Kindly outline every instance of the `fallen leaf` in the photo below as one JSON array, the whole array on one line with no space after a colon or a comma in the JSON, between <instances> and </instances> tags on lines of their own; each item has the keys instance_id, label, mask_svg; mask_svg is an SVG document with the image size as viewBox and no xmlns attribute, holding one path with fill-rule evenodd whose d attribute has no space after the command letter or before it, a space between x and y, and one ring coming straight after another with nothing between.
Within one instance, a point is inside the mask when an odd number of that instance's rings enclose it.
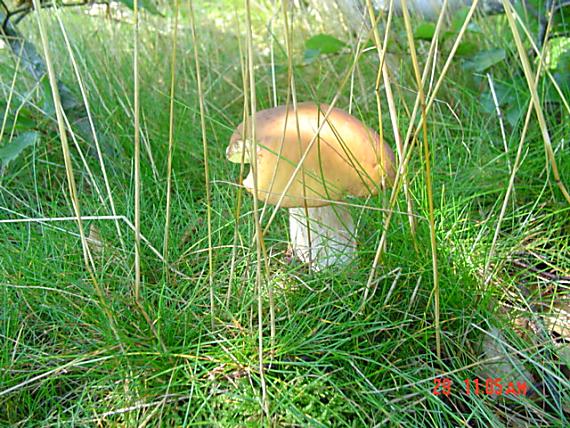
<instances>
[{"instance_id":1,"label":"fallen leaf","mask_svg":"<svg viewBox=\"0 0 570 428\"><path fill-rule=\"evenodd\" d=\"M104 244L101 238L99 230L96 225L92 223L89 229L89 233L87 237L87 244L92 253L98 256L102 254L104 248Z\"/></svg>"}]
</instances>

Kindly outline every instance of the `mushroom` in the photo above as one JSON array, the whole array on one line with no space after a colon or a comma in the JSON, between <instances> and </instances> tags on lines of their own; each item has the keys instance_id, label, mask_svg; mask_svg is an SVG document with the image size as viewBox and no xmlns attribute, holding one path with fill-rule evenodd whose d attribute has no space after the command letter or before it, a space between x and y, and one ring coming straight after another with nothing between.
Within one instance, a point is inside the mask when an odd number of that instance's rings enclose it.
<instances>
[{"instance_id":1,"label":"mushroom","mask_svg":"<svg viewBox=\"0 0 570 428\"><path fill-rule=\"evenodd\" d=\"M292 107L281 106L257 112L254 117L256 145L249 138L252 134L241 123L235 130L226 151L227 160L236 163L253 163L257 157L256 167L251 170L243 182L244 187L261 201L289 209L290 235L290 244L293 255L309 265L315 271L334 265L345 265L355 258L356 250L356 227L347 205L337 203L348 196L363 197L376 194L379 188L392 184L394 177L394 154L388 145L379 139L378 134L349 114L337 108L330 109L328 105L306 102L298 104L296 110ZM253 172L257 170L257 195L254 190ZM252 124L251 118L244 123Z\"/></svg>"}]
</instances>

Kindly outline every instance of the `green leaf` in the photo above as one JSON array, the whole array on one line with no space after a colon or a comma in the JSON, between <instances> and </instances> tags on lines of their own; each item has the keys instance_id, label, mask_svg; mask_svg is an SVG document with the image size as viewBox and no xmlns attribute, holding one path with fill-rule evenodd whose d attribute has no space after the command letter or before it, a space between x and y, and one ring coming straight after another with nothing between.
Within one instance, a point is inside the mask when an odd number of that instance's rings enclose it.
<instances>
[{"instance_id":1,"label":"green leaf","mask_svg":"<svg viewBox=\"0 0 570 428\"><path fill-rule=\"evenodd\" d=\"M513 103L518 102L519 95L527 94L525 85L521 94L520 87L521 82L517 79L512 79L510 84L503 83L499 81L494 81L494 86L495 92L499 105L504 105L508 103Z\"/></svg>"},{"instance_id":2,"label":"green leaf","mask_svg":"<svg viewBox=\"0 0 570 428\"><path fill-rule=\"evenodd\" d=\"M523 117L524 109L521 105L517 104L514 104L507 109L505 113L505 116L509 124L513 127L515 127Z\"/></svg>"},{"instance_id":3,"label":"green leaf","mask_svg":"<svg viewBox=\"0 0 570 428\"><path fill-rule=\"evenodd\" d=\"M436 27L434 23L422 23L415 29L414 34L414 38L418 40L428 40L428 41L432 40L433 36L434 36Z\"/></svg>"},{"instance_id":4,"label":"green leaf","mask_svg":"<svg viewBox=\"0 0 570 428\"><path fill-rule=\"evenodd\" d=\"M17 121L15 125L15 130L20 131L20 132L25 131L32 130L37 125L37 121L34 116L30 109L25 107L20 110Z\"/></svg>"},{"instance_id":5,"label":"green leaf","mask_svg":"<svg viewBox=\"0 0 570 428\"><path fill-rule=\"evenodd\" d=\"M0 105L0 110L5 110L0 112L0 124L6 120L6 129L14 128L14 130L19 132L26 131L30 130L35 128L37 124L37 120L35 119L32 111L27 107L21 107L18 114L16 123L14 124L15 116ZM5 120L5 115L7 116Z\"/></svg>"},{"instance_id":6,"label":"green leaf","mask_svg":"<svg viewBox=\"0 0 570 428\"><path fill-rule=\"evenodd\" d=\"M469 42L465 41L459 43L456 53L457 56L464 57L469 57L475 55L478 51L478 45L472 42Z\"/></svg>"},{"instance_id":7,"label":"green leaf","mask_svg":"<svg viewBox=\"0 0 570 428\"><path fill-rule=\"evenodd\" d=\"M554 32L568 30L569 21L570 17L570 4L566 3L565 5L561 0L559 7L554 11L553 22L553 28Z\"/></svg>"},{"instance_id":8,"label":"green leaf","mask_svg":"<svg viewBox=\"0 0 570 428\"><path fill-rule=\"evenodd\" d=\"M483 31L480 26L476 23L474 22L470 22L467 27L467 31L471 32L472 33L477 33L482 34L483 32Z\"/></svg>"},{"instance_id":9,"label":"green leaf","mask_svg":"<svg viewBox=\"0 0 570 428\"><path fill-rule=\"evenodd\" d=\"M459 33L460 29L464 24L467 18L469 12L469 8L465 7L457 11L454 15L452 19L451 28L448 32L455 34ZM471 20L467 26L467 31L473 33L482 33L482 30L479 25Z\"/></svg>"},{"instance_id":10,"label":"green leaf","mask_svg":"<svg viewBox=\"0 0 570 428\"><path fill-rule=\"evenodd\" d=\"M486 113L490 114L496 111L496 109L492 95L490 91L486 91L481 95L480 99L480 103L479 105L482 111Z\"/></svg>"},{"instance_id":11,"label":"green leaf","mask_svg":"<svg viewBox=\"0 0 570 428\"><path fill-rule=\"evenodd\" d=\"M0 160L3 168L7 166L10 162L14 160L21 154L23 150L29 146L37 143L39 139L39 133L35 131L30 131L19 135L13 139L11 143L7 144L3 147L0 147Z\"/></svg>"},{"instance_id":12,"label":"green leaf","mask_svg":"<svg viewBox=\"0 0 570 428\"><path fill-rule=\"evenodd\" d=\"M469 8L465 7L464 7L460 9L453 15L451 28L454 33L456 33L460 30L464 23L467 18L469 12Z\"/></svg>"},{"instance_id":13,"label":"green leaf","mask_svg":"<svg viewBox=\"0 0 570 428\"><path fill-rule=\"evenodd\" d=\"M271 65L267 65L266 69L269 76L271 76L273 72L277 75L286 73L288 72L288 68L286 64L275 63L273 67L273 69Z\"/></svg>"},{"instance_id":14,"label":"green leaf","mask_svg":"<svg viewBox=\"0 0 570 428\"><path fill-rule=\"evenodd\" d=\"M534 35L538 34L539 29L539 25L540 19L536 19L536 13L530 13L529 6L530 8L534 7L536 11L540 11L538 15L545 13L544 9L544 2L545 1L541 0L534 2L534 0L529 0L525 1L516 1L512 2L512 5L521 20L521 22L517 24L519 31L522 31L522 27L520 25L522 24L529 33ZM537 6L532 5L533 1Z\"/></svg>"},{"instance_id":15,"label":"green leaf","mask_svg":"<svg viewBox=\"0 0 570 428\"><path fill-rule=\"evenodd\" d=\"M53 100L53 96L49 79L46 73L41 81L42 93L43 102L42 105L42 109L46 116L51 117L55 116L55 105Z\"/></svg>"},{"instance_id":16,"label":"green leaf","mask_svg":"<svg viewBox=\"0 0 570 428\"><path fill-rule=\"evenodd\" d=\"M311 63L317 59L321 52L319 50L311 49L306 49L304 53L304 61L307 65Z\"/></svg>"},{"instance_id":17,"label":"green leaf","mask_svg":"<svg viewBox=\"0 0 570 428\"><path fill-rule=\"evenodd\" d=\"M346 46L344 42L332 36L325 34L320 34L315 36L314 36L305 41L305 46L306 50L311 50L318 51L323 54L329 54L338 53L342 48Z\"/></svg>"},{"instance_id":18,"label":"green leaf","mask_svg":"<svg viewBox=\"0 0 570 428\"><path fill-rule=\"evenodd\" d=\"M149 13L162 16L162 15L156 6L156 5L153 0L138 0L138 6L139 8L147 10ZM134 0L117 0L132 10L134 10Z\"/></svg>"},{"instance_id":19,"label":"green leaf","mask_svg":"<svg viewBox=\"0 0 570 428\"><path fill-rule=\"evenodd\" d=\"M499 48L495 48L497 49L492 49L481 51L475 55L469 60L465 62L463 66L466 70L470 70L476 72L482 72L495 65L501 62L506 58L506 54L504 50Z\"/></svg>"}]
</instances>

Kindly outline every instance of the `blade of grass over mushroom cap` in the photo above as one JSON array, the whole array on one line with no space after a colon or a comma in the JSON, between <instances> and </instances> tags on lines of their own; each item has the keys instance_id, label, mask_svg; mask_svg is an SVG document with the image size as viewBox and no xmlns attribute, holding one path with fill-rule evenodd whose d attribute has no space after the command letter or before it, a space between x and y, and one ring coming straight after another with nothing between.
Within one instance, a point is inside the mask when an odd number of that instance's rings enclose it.
<instances>
[{"instance_id":1,"label":"blade of grass over mushroom cap","mask_svg":"<svg viewBox=\"0 0 570 428\"><path fill-rule=\"evenodd\" d=\"M289 25L289 19L287 11L287 4L282 1L281 8L283 16L283 28L285 33L285 37L287 61L287 76L288 90L286 107L286 111L288 111L289 98L291 98L295 115L294 119L299 153L302 151L301 142L299 118L297 108L297 98L293 60L292 42L291 37L292 36ZM310 219L307 205L305 202L303 207L305 222L305 226L307 233L308 248L312 248L311 241L312 241ZM306 197L306 189L305 172L303 168L301 171L302 189L303 197ZM277 168L276 168L271 179L270 190L272 189L277 173ZM285 134L280 142L279 151L280 156L283 149ZM309 251L309 263L311 263L312 254ZM283 127L286 128L287 124L288 114ZM264 210L268 206L264 203Z\"/></svg>"},{"instance_id":2,"label":"blade of grass over mushroom cap","mask_svg":"<svg viewBox=\"0 0 570 428\"><path fill-rule=\"evenodd\" d=\"M333 182L325 179L320 175L312 171L305 171L305 175L312 179L313 185L306 182L309 180L299 180L303 185L304 189L310 191L312 195L310 199L321 205L326 205L336 203L335 199L330 198L330 193L325 190L330 188L337 193L341 193L343 189L338 186ZM261 143L257 143L258 148L263 148L266 152L275 156L277 163L284 162L294 168L298 163L293 159L288 158L277 152L271 147ZM258 189L258 198L269 205L268 200L278 197L283 193L278 190L274 192L272 188L275 179L271 179L267 190ZM241 164L243 158L243 164L249 164L253 162L248 156L247 143L246 143L243 150L233 152L227 159L231 162ZM253 192L252 187L244 186L248 191ZM324 190L319 188L322 182ZM278 169L274 167L274 172ZM250 176L253 177L252 172Z\"/></svg>"},{"instance_id":3,"label":"blade of grass over mushroom cap","mask_svg":"<svg viewBox=\"0 0 570 428\"><path fill-rule=\"evenodd\" d=\"M311 120L318 126L322 116L322 109L328 107L309 103L301 103L297 109L282 107L266 110L260 113L264 117L255 116L258 123L257 156L262 156L267 165L262 172L262 184L258 186L258 198L273 203L286 191L286 199L283 205L288 207L301 205L301 200L307 201L309 206L333 203L347 195L362 196L377 193L381 188L381 180L388 178L387 182L391 182L392 167L391 150L388 155L385 143L380 144L378 137L372 130L340 110L335 108L335 120L327 119L326 129L322 129L317 140L318 144L311 149L305 148L308 135L313 135L312 129L306 129ZM245 163L252 163L253 144L250 139L244 142L241 136L243 124L238 127L226 151L227 159L235 163L240 163L243 157ZM295 184L302 187L285 191L283 187L283 178L290 175L285 172L298 165L300 157L307 150L311 161L301 169L305 174L305 179L297 178ZM287 126L288 118L292 116L302 117L303 123L301 153L297 154L292 146L299 137L291 129L294 125ZM355 126L343 124L340 130L338 124L345 116L355 122ZM347 188L346 175L351 173L354 177ZM251 191L252 173L246 180ZM370 167L374 157L378 165L374 168ZM279 179L276 185L277 172L279 170ZM381 161L383 155L387 160ZM333 157L336 163L332 163Z\"/></svg>"}]
</instances>

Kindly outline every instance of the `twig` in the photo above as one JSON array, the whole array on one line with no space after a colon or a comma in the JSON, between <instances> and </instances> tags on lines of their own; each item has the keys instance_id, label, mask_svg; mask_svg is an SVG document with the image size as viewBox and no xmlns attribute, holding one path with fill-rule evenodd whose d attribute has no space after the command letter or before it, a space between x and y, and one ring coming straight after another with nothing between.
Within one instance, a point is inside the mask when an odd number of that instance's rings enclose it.
<instances>
[{"instance_id":1,"label":"twig","mask_svg":"<svg viewBox=\"0 0 570 428\"><path fill-rule=\"evenodd\" d=\"M570 276L561 275L557 275L540 269L530 264L526 263L519 259L515 259L510 262L515 266L531 271L534 273L540 278L546 281L557 283L570 283Z\"/></svg>"}]
</instances>

